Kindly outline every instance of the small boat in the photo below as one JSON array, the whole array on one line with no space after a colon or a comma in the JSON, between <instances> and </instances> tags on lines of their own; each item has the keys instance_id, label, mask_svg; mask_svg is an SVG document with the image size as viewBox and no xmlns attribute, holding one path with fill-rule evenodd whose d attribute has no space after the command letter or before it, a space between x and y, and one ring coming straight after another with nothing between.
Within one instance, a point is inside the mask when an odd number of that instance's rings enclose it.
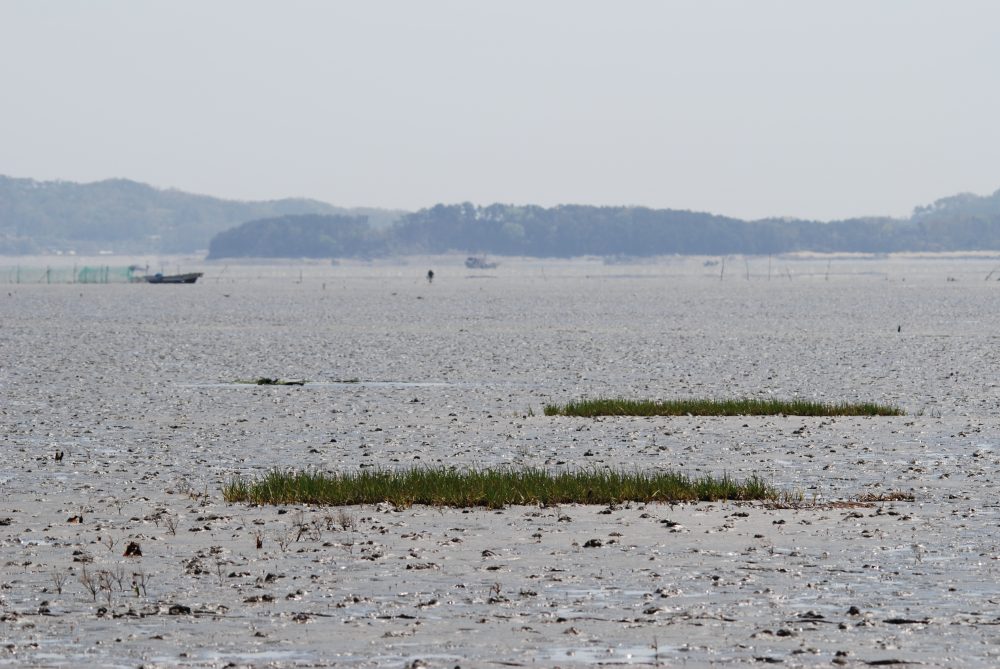
<instances>
[{"instance_id":1,"label":"small boat","mask_svg":"<svg viewBox=\"0 0 1000 669\"><path fill-rule=\"evenodd\" d=\"M496 268L498 264L495 262L487 262L485 257L468 257L465 262L465 266L470 269L491 269Z\"/></svg>"},{"instance_id":2,"label":"small boat","mask_svg":"<svg viewBox=\"0 0 1000 669\"><path fill-rule=\"evenodd\" d=\"M165 275L161 273L145 276L145 281L149 283L160 284L193 284L204 274L200 272L190 273L172 275Z\"/></svg>"}]
</instances>

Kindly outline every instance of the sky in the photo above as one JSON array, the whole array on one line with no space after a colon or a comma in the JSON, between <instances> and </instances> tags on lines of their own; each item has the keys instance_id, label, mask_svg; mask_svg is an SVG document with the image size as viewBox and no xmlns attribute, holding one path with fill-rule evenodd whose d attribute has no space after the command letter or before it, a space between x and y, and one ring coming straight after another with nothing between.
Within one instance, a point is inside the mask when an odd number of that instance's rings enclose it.
<instances>
[{"instance_id":1,"label":"sky","mask_svg":"<svg viewBox=\"0 0 1000 669\"><path fill-rule=\"evenodd\" d=\"M416 209L440 202L630 205L705 211L744 218L790 216L826 220L865 215L907 216L913 207L959 192L988 194L1000 189L1000 3L993 0L606 0L359 0L353 3L330 0L0 0L0 174L44 180L91 181L125 177L162 187L245 200L309 197L339 205Z\"/></svg>"}]
</instances>

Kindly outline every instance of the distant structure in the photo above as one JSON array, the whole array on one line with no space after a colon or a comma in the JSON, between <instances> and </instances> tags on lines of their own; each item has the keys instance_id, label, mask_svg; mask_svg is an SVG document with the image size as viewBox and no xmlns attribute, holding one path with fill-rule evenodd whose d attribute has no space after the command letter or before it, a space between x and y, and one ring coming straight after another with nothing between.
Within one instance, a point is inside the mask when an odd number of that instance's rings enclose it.
<instances>
[{"instance_id":1,"label":"distant structure","mask_svg":"<svg viewBox=\"0 0 1000 669\"><path fill-rule=\"evenodd\" d=\"M428 270L427 275L426 274L428 283L432 283L434 278L434 271L432 270Z\"/></svg>"},{"instance_id":2,"label":"distant structure","mask_svg":"<svg viewBox=\"0 0 1000 669\"><path fill-rule=\"evenodd\" d=\"M465 266L470 269L493 269L499 265L495 262L489 262L483 257L479 257L469 256L465 262Z\"/></svg>"}]
</instances>

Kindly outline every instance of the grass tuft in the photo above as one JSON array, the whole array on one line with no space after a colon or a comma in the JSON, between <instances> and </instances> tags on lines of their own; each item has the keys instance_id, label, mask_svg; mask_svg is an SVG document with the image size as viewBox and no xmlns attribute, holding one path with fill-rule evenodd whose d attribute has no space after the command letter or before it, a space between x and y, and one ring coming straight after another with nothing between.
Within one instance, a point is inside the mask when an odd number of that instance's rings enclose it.
<instances>
[{"instance_id":1,"label":"grass tuft","mask_svg":"<svg viewBox=\"0 0 1000 669\"><path fill-rule=\"evenodd\" d=\"M563 406L548 405L543 408L546 416L596 417L601 416L744 416L781 415L808 416L904 416L904 411L896 407L871 403L823 403L797 399L791 400L763 399L732 399L728 400L696 399L661 401L617 399L596 399L573 402Z\"/></svg>"},{"instance_id":2,"label":"grass tuft","mask_svg":"<svg viewBox=\"0 0 1000 669\"><path fill-rule=\"evenodd\" d=\"M552 474L539 468L512 469L508 468L460 471L437 468L419 468L400 471L380 470L330 474L275 470L255 480L236 477L223 487L225 501L258 504L277 504L352 505L388 502L400 507L415 505L502 508L509 505L564 504L611 504L627 502L683 502L733 500L779 500L779 492L757 475L740 482L726 476L692 478L679 473L649 473L614 471L578 471Z\"/></svg>"}]
</instances>

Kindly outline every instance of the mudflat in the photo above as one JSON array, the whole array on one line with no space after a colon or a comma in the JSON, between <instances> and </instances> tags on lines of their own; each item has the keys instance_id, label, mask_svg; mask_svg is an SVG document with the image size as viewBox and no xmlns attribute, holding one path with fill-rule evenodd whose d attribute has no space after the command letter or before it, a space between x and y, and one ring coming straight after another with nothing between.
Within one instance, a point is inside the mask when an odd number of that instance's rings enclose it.
<instances>
[{"instance_id":1,"label":"mudflat","mask_svg":"<svg viewBox=\"0 0 1000 669\"><path fill-rule=\"evenodd\" d=\"M0 294L0 665L167 667L579 666L590 665L997 666L1000 605L997 468L1000 464L1000 291L995 256L729 258L664 258L652 263L507 259L491 270L468 270L457 256L333 265L184 265L206 275L192 286L3 284ZM552 469L611 468L681 471L693 475L763 476L797 503L636 504L480 509L365 507L255 507L224 502L221 487L234 476L255 476L279 468L345 472L365 468L526 466ZM541 407L594 396L647 399L755 397L889 403L907 411L901 417L545 417ZM265 387L238 382L262 377L303 380L305 385Z\"/></svg>"}]
</instances>

